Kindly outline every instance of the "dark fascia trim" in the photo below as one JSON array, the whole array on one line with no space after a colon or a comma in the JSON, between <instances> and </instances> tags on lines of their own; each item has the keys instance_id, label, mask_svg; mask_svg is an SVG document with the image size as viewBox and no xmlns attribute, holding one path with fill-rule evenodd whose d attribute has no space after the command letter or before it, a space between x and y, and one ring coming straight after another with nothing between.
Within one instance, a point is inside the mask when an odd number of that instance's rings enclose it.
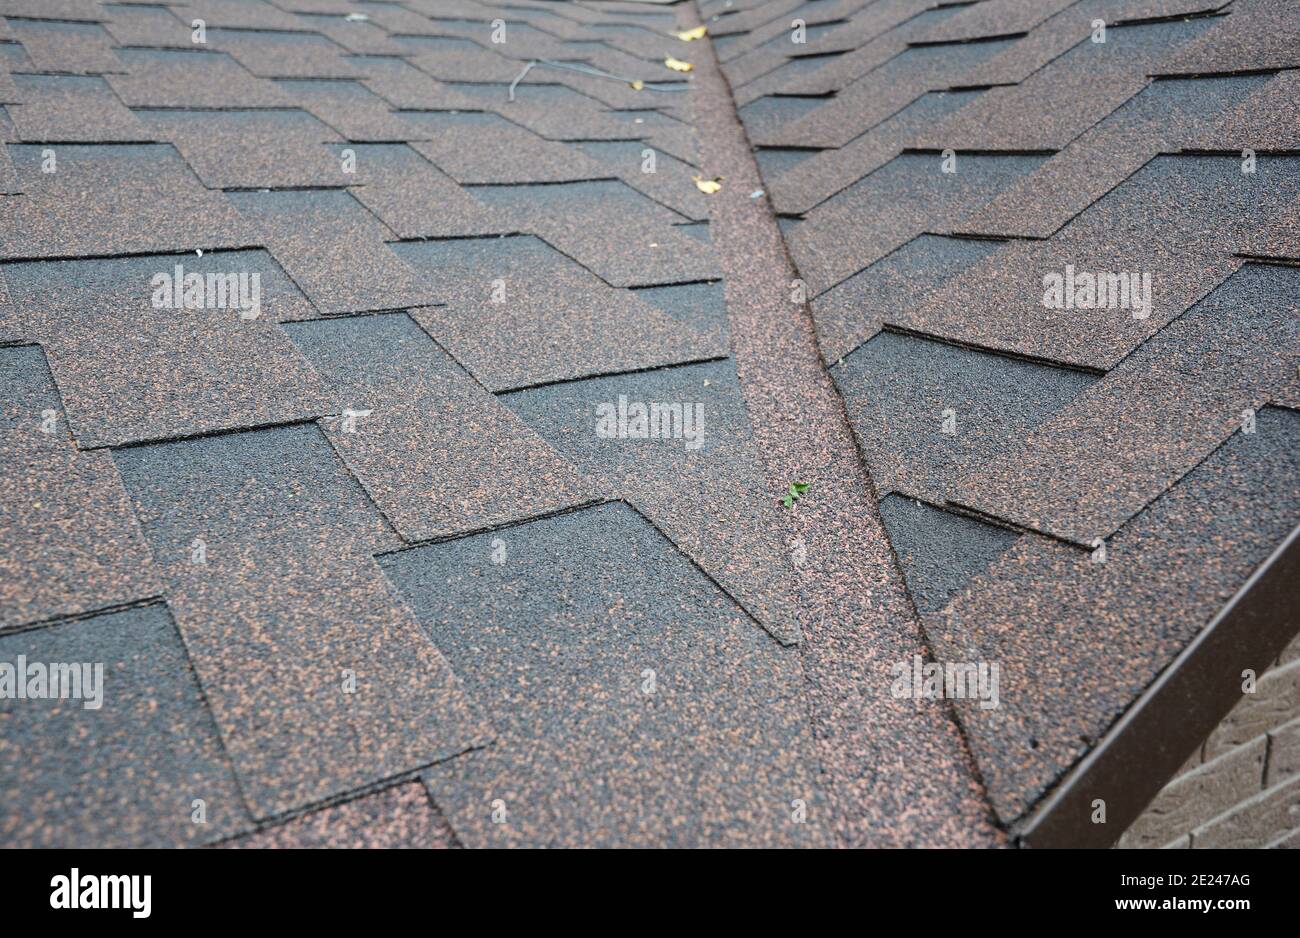
<instances>
[{"instance_id":1,"label":"dark fascia trim","mask_svg":"<svg viewBox=\"0 0 1300 938\"><path fill-rule=\"evenodd\" d=\"M1298 526L1253 574L1221 610L1110 729L1095 748L1077 764L1017 834L1021 846L1044 848L1108 848L1116 841L1241 698L1239 674L1248 668L1261 676L1300 629L1300 605L1295 584L1300 583L1300 530ZM1106 823L1093 823L1094 800L1104 799Z\"/></svg>"}]
</instances>

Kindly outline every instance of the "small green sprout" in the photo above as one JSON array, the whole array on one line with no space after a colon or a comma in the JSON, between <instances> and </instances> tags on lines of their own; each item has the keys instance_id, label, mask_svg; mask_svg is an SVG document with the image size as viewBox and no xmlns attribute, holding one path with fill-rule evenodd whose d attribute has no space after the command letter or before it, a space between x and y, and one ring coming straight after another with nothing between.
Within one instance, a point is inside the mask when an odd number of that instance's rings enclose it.
<instances>
[{"instance_id":1,"label":"small green sprout","mask_svg":"<svg viewBox=\"0 0 1300 938\"><path fill-rule=\"evenodd\" d=\"M808 483L792 482L789 487L788 493L783 496L780 500L785 507L789 508L793 507L794 502L802 497L809 487Z\"/></svg>"}]
</instances>

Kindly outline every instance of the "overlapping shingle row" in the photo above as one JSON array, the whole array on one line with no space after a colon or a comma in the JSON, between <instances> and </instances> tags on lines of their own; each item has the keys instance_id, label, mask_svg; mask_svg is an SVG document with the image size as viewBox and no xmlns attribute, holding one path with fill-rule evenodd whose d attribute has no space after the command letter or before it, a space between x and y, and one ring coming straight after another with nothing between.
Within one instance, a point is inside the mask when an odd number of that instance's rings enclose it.
<instances>
[{"instance_id":1,"label":"overlapping shingle row","mask_svg":"<svg viewBox=\"0 0 1300 938\"><path fill-rule=\"evenodd\" d=\"M0 697L0 840L13 845L812 845L1001 843L1299 521L1300 156L1295 127L1300 17L1292 0L706 0L699 3L260 0L0 0L0 660L103 662L104 708ZM1000 706L899 699L891 668L914 653L1001 665ZM597 429L597 414L633 402L703 407L699 437L645 441ZM699 148L696 119L714 129L739 118L763 175L726 145ZM671 55L727 78L704 86L664 63ZM802 478L811 507L783 508L776 496ZM1097 288L1124 278L1124 303L1097 303ZM698 18L710 31L697 46L672 35ZM798 344L805 300L817 343ZM720 175L721 197L696 185Z\"/></svg>"},{"instance_id":2,"label":"overlapping shingle row","mask_svg":"<svg viewBox=\"0 0 1300 938\"><path fill-rule=\"evenodd\" d=\"M950 5L880 1L843 14L843 22L801 44L793 21L827 4L761 4L786 38L722 57L800 276L805 279L820 343L883 500L881 510L939 661L1000 661L1005 703L999 708L957 710L1000 820L1014 825L1101 735L1300 521L1294 442L1300 347L1300 258L1294 233L1300 159L1294 134L1300 10L1286 2L984 2ZM1120 273L1150 280L1150 297L1105 294ZM1058 276L1071 300L1053 305L1050 275Z\"/></svg>"},{"instance_id":3,"label":"overlapping shingle row","mask_svg":"<svg viewBox=\"0 0 1300 938\"><path fill-rule=\"evenodd\" d=\"M0 660L99 661L106 667L104 707L95 713L54 701L0 700L0 839L11 845L166 845L231 842L343 844L829 843L806 719L787 555L777 539L728 348L720 271L710 246L685 78L662 61L678 49L673 12L617 4L327 3L236 0L144 4L0 2L0 93L6 117L0 171L0 383L4 390ZM597 437L592 407L621 397L708 408L699 449ZM790 821L794 801L818 823Z\"/></svg>"}]
</instances>

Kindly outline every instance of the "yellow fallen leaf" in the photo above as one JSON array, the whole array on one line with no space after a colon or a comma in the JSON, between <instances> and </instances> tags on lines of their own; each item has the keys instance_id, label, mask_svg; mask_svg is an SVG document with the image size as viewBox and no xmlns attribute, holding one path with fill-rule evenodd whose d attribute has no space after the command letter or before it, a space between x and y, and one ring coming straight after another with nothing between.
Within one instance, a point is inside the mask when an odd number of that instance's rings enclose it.
<instances>
[{"instance_id":1,"label":"yellow fallen leaf","mask_svg":"<svg viewBox=\"0 0 1300 938\"><path fill-rule=\"evenodd\" d=\"M688 72L693 70L693 64L671 57L665 59L664 64L670 69L680 72Z\"/></svg>"},{"instance_id":2,"label":"yellow fallen leaf","mask_svg":"<svg viewBox=\"0 0 1300 938\"><path fill-rule=\"evenodd\" d=\"M634 90L642 90L644 86L643 81L639 79L635 79L629 82L630 87Z\"/></svg>"},{"instance_id":3,"label":"yellow fallen leaf","mask_svg":"<svg viewBox=\"0 0 1300 938\"><path fill-rule=\"evenodd\" d=\"M707 26L702 25L692 29L675 33L676 37L680 40L687 42L703 38L707 33Z\"/></svg>"},{"instance_id":4,"label":"yellow fallen leaf","mask_svg":"<svg viewBox=\"0 0 1300 938\"><path fill-rule=\"evenodd\" d=\"M717 177L713 179L704 179L698 176L693 176L696 187L705 194L713 194L720 191L722 177Z\"/></svg>"}]
</instances>

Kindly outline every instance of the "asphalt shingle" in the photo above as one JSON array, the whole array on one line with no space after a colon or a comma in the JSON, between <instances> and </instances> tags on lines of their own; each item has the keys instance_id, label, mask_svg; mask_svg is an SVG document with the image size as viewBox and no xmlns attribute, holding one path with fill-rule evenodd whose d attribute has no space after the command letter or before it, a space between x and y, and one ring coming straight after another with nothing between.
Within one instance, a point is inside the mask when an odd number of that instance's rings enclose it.
<instances>
[{"instance_id":1,"label":"asphalt shingle","mask_svg":"<svg viewBox=\"0 0 1300 938\"><path fill-rule=\"evenodd\" d=\"M1016 541L1017 535L1013 532L935 507L919 500L892 493L880 500L880 512L918 612L923 615L938 611L975 576L981 573Z\"/></svg>"},{"instance_id":2,"label":"asphalt shingle","mask_svg":"<svg viewBox=\"0 0 1300 938\"><path fill-rule=\"evenodd\" d=\"M1092 384L1096 378L1083 373L999 356L905 335L883 331L831 369L876 485L883 492L896 490L942 502L968 466L978 466L1002 448L1021 439Z\"/></svg>"},{"instance_id":3,"label":"asphalt shingle","mask_svg":"<svg viewBox=\"0 0 1300 938\"><path fill-rule=\"evenodd\" d=\"M413 549L387 558L385 568L475 698L482 700L500 734L496 746L428 769L422 777L466 846L812 845L828 843L809 732L797 691L803 680L797 659L766 636L648 523L625 505L612 504L530 523L512 530ZM796 801L806 805L806 823L795 822Z\"/></svg>"},{"instance_id":4,"label":"asphalt shingle","mask_svg":"<svg viewBox=\"0 0 1300 938\"><path fill-rule=\"evenodd\" d=\"M928 92L962 87L964 73L1005 49L1005 41L993 41L941 46L911 46L863 78L839 91L834 97L794 120L785 121L771 131L752 136L753 142L761 145L814 146L842 146Z\"/></svg>"},{"instance_id":5,"label":"asphalt shingle","mask_svg":"<svg viewBox=\"0 0 1300 938\"><path fill-rule=\"evenodd\" d=\"M293 106L292 99L272 81L254 76L229 55L214 51L195 52L192 43L188 51L145 49L125 49L119 54L127 73L109 75L105 78L128 107L179 108L268 108Z\"/></svg>"},{"instance_id":6,"label":"asphalt shingle","mask_svg":"<svg viewBox=\"0 0 1300 938\"><path fill-rule=\"evenodd\" d=\"M974 211L1041 164L1041 158L1025 156L957 156L956 172L944 172L942 157L935 155L905 154L815 208L788 240L793 258L808 286L809 297L814 297L885 256L923 232L947 230L959 218Z\"/></svg>"},{"instance_id":7,"label":"asphalt shingle","mask_svg":"<svg viewBox=\"0 0 1300 938\"><path fill-rule=\"evenodd\" d=\"M173 144L207 187L218 189L297 188L351 185L360 180L345 174L340 161L325 144L343 139L334 131L305 112L289 110L230 110L216 113L173 109L169 110L142 110L136 112L155 138Z\"/></svg>"},{"instance_id":8,"label":"asphalt shingle","mask_svg":"<svg viewBox=\"0 0 1300 938\"><path fill-rule=\"evenodd\" d=\"M63 396L74 437L80 447L110 446L311 418L338 409L313 369L298 353L271 316L261 317L260 272L242 266L270 260L254 252L215 253L198 256L150 256L104 260L44 262L8 265L7 278L22 334L43 344ZM278 294L272 289L266 299L278 310L293 307L292 294ZM209 292L208 281L230 287L223 308ZM193 289L203 293L204 305L198 308L177 307Z\"/></svg>"},{"instance_id":9,"label":"asphalt shingle","mask_svg":"<svg viewBox=\"0 0 1300 938\"><path fill-rule=\"evenodd\" d=\"M1105 562L1093 562L1090 552L1032 535L1021 539L926 624L940 660L998 661L1001 668L1001 707L993 709L966 708L960 712L995 808L1006 823L1022 815L1093 743L1293 528L1300 513L1300 492L1296 486L1300 448L1300 414L1267 407L1259 412L1255 434L1237 433L1108 541ZM1079 693L1081 678L1087 681L1086 693Z\"/></svg>"},{"instance_id":10,"label":"asphalt shingle","mask_svg":"<svg viewBox=\"0 0 1300 938\"><path fill-rule=\"evenodd\" d=\"M590 499L572 468L457 366L406 314L331 319L293 325L288 331L299 348L317 366L336 399L345 402L344 416L326 421L323 427L332 444L400 534L409 541L426 540L521 520L570 507Z\"/></svg>"},{"instance_id":11,"label":"asphalt shingle","mask_svg":"<svg viewBox=\"0 0 1300 938\"><path fill-rule=\"evenodd\" d=\"M1018 441L981 463L968 465L952 499L998 517L1084 545L1110 535L1214 450L1289 381L1290 364L1300 355L1300 276L1291 268L1247 265L1198 305L1142 346L1134 355Z\"/></svg>"},{"instance_id":12,"label":"asphalt shingle","mask_svg":"<svg viewBox=\"0 0 1300 938\"><path fill-rule=\"evenodd\" d=\"M445 305L412 311L416 319L487 388L494 392L618 371L629 371L726 355L726 344L717 334L698 333L638 297L633 291L616 289L536 237L409 242L394 247L401 258L439 287ZM531 350L527 358L515 354L522 347Z\"/></svg>"},{"instance_id":13,"label":"asphalt shingle","mask_svg":"<svg viewBox=\"0 0 1300 938\"><path fill-rule=\"evenodd\" d=\"M220 193L207 191L177 152L169 146L140 145L60 146L50 154L41 146L9 146L24 195L0 199L0 256L5 259L92 256L243 247L253 243L232 204ZM167 199L158 199L159 190L170 193Z\"/></svg>"},{"instance_id":14,"label":"asphalt shingle","mask_svg":"<svg viewBox=\"0 0 1300 938\"><path fill-rule=\"evenodd\" d=\"M30 20L15 20L10 26L14 38L21 43L35 69L41 72L89 75L125 71L113 48L112 38L100 24Z\"/></svg>"},{"instance_id":15,"label":"asphalt shingle","mask_svg":"<svg viewBox=\"0 0 1300 938\"><path fill-rule=\"evenodd\" d=\"M0 0L0 657L104 662L105 707L91 712L66 701L0 699L0 835L20 846L1003 845L1300 521L1300 340L1296 9L1294 0L708 0L695 3L288 0ZM1000 666L995 707L898 691L897 670L925 660ZM180 301L154 281L180 267L199 279ZM258 301L238 302L238 274L258 275ZM709 35L685 44L673 32L703 23Z\"/></svg>"},{"instance_id":16,"label":"asphalt shingle","mask_svg":"<svg viewBox=\"0 0 1300 938\"><path fill-rule=\"evenodd\" d=\"M124 106L102 78L94 76L48 75L17 75L12 79L21 105L8 108L16 130L18 140L36 143L92 143L145 142L155 139L133 113Z\"/></svg>"},{"instance_id":17,"label":"asphalt shingle","mask_svg":"<svg viewBox=\"0 0 1300 938\"><path fill-rule=\"evenodd\" d=\"M39 347L0 347L0 417L0 539L6 546L0 558L0 628L4 629L128 604L158 595L160 588L150 555L109 454L101 452L79 452L72 443L59 397Z\"/></svg>"},{"instance_id":18,"label":"asphalt shingle","mask_svg":"<svg viewBox=\"0 0 1300 938\"><path fill-rule=\"evenodd\" d=\"M1012 241L930 295L917 307L900 309L891 321L900 326L972 344L1089 368L1108 369L1205 296L1241 265L1237 254L1275 227L1297 183L1300 162L1293 158L1260 158L1255 174L1242 174L1240 157L1159 157L1095 204L1056 236L1046 241ZM1064 280L1070 268L1077 274L1133 274L1150 276L1150 310L1123 306L1122 300L1092 301L1092 308L1056 303L1045 277L1052 273ZM1153 220L1153 206L1162 206Z\"/></svg>"},{"instance_id":19,"label":"asphalt shingle","mask_svg":"<svg viewBox=\"0 0 1300 938\"><path fill-rule=\"evenodd\" d=\"M358 144L349 148L355 159L355 179L361 183L350 190L352 195L402 239L472 236L510 232L509 225L411 147L403 145ZM336 166L341 166L342 151L336 146Z\"/></svg>"},{"instance_id":20,"label":"asphalt shingle","mask_svg":"<svg viewBox=\"0 0 1300 938\"><path fill-rule=\"evenodd\" d=\"M321 312L328 314L404 308L437 302L436 291L398 258L387 242L395 236L346 191L237 192L227 196L243 218L242 230L254 232L253 239L265 246Z\"/></svg>"},{"instance_id":21,"label":"asphalt shingle","mask_svg":"<svg viewBox=\"0 0 1300 938\"><path fill-rule=\"evenodd\" d=\"M12 666L58 663L89 666L90 682L80 684L84 699L0 699L5 733L0 739L0 828L6 847L101 848L173 847L208 843L247 830L251 825L212 718L173 621L162 605L150 605L0 638L0 662ZM100 707L83 709L95 702L89 688L98 687Z\"/></svg>"},{"instance_id":22,"label":"asphalt shingle","mask_svg":"<svg viewBox=\"0 0 1300 938\"><path fill-rule=\"evenodd\" d=\"M460 184L511 184L577 181L612 177L613 173L572 146L543 139L525 128L514 125L499 115L484 113L414 112L407 115L412 124L426 130L428 139L413 143L413 147Z\"/></svg>"},{"instance_id":23,"label":"asphalt shingle","mask_svg":"<svg viewBox=\"0 0 1300 938\"><path fill-rule=\"evenodd\" d=\"M223 847L245 849L268 849L355 848L387 849L454 848L458 845L447 822L432 805L425 789L419 781L411 781L340 804L312 811L281 824L224 842Z\"/></svg>"},{"instance_id":24,"label":"asphalt shingle","mask_svg":"<svg viewBox=\"0 0 1300 938\"><path fill-rule=\"evenodd\" d=\"M603 490L609 497L624 498L634 504L779 640L798 641L799 625L791 603L794 572L780 538L777 496L754 469L758 456L732 363L723 361L573 382L512 394L502 398L511 409L585 473L603 482ZM636 408L646 409L646 437L637 438Z\"/></svg>"},{"instance_id":25,"label":"asphalt shingle","mask_svg":"<svg viewBox=\"0 0 1300 938\"><path fill-rule=\"evenodd\" d=\"M462 685L386 583L371 554L400 544L314 425L303 425L119 450L115 454L168 592L168 599L254 818L283 814L427 765L488 741L489 736Z\"/></svg>"},{"instance_id":26,"label":"asphalt shingle","mask_svg":"<svg viewBox=\"0 0 1300 938\"><path fill-rule=\"evenodd\" d=\"M717 279L721 276L711 251L674 227L686 220L644 197L619 181L577 183L569 185L480 187L474 191L479 199L508 213L520 230L531 231L615 287L653 286Z\"/></svg>"}]
</instances>

